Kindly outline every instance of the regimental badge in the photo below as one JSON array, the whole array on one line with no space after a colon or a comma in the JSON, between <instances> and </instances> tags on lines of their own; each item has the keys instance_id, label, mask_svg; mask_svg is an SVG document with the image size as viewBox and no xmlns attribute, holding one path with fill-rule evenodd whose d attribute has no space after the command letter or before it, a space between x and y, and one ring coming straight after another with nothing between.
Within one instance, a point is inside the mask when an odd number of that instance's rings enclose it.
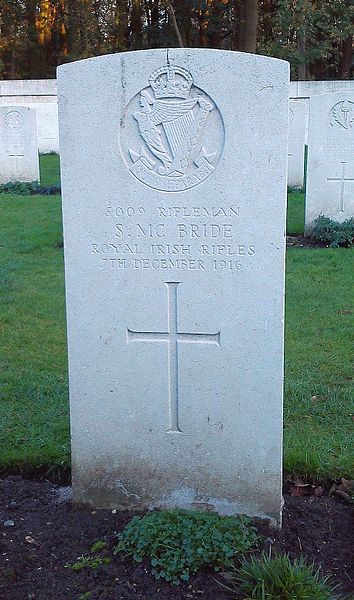
<instances>
[{"instance_id":1,"label":"regimental badge","mask_svg":"<svg viewBox=\"0 0 354 600\"><path fill-rule=\"evenodd\" d=\"M23 123L23 119L22 114L18 111L14 110L10 110L7 114L5 118L5 122L7 126L11 129L19 129L22 127Z\"/></svg>"},{"instance_id":2,"label":"regimental badge","mask_svg":"<svg viewBox=\"0 0 354 600\"><path fill-rule=\"evenodd\" d=\"M336 126L341 127L345 129L349 129L353 126L354 122L354 102L344 100L335 104L332 108L330 112L330 122L332 126Z\"/></svg>"},{"instance_id":3,"label":"regimental badge","mask_svg":"<svg viewBox=\"0 0 354 600\"><path fill-rule=\"evenodd\" d=\"M126 108L122 124L122 150L131 173L144 184L161 191L181 191L198 185L213 173L222 153L224 142L224 126L218 107L205 92L193 85L193 77L186 69L172 64L158 69L149 77L149 86L145 88L131 100Z\"/></svg>"}]
</instances>

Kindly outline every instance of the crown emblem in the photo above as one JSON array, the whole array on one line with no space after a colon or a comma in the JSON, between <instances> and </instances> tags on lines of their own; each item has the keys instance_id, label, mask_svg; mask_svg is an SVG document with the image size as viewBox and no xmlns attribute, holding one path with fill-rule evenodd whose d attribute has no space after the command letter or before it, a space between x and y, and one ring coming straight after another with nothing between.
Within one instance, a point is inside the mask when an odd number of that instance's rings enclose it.
<instances>
[{"instance_id":1,"label":"crown emblem","mask_svg":"<svg viewBox=\"0 0 354 600\"><path fill-rule=\"evenodd\" d=\"M175 66L166 66L158 69L150 76L149 83L154 92L156 99L167 98L176 98L187 99L189 96L190 89L193 83L193 77L185 69Z\"/></svg>"}]
</instances>

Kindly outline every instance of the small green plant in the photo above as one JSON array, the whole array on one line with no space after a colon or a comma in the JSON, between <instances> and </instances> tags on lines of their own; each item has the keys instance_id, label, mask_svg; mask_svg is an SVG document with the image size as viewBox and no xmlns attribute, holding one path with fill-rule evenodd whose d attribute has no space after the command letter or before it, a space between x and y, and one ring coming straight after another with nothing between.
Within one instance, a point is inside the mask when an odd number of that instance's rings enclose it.
<instances>
[{"instance_id":1,"label":"small green plant","mask_svg":"<svg viewBox=\"0 0 354 600\"><path fill-rule=\"evenodd\" d=\"M95 557L88 555L78 557L77 561L73 563L66 563L64 568L68 568L76 572L80 572L82 569L87 568L92 570L96 570L99 566L106 565L110 564L111 560L108 556L103 558L98 556Z\"/></svg>"},{"instance_id":2,"label":"small green plant","mask_svg":"<svg viewBox=\"0 0 354 600\"><path fill-rule=\"evenodd\" d=\"M310 564L302 557L292 562L287 555L281 555L274 558L263 553L260 558L253 558L249 560L242 559L240 568L233 567L230 571L223 574L229 585L224 587L236 594L240 594L243 600L335 600L334 589L328 583L328 577L322 577L319 570L315 568L314 564ZM240 597L235 594L235 598Z\"/></svg>"},{"instance_id":3,"label":"small green plant","mask_svg":"<svg viewBox=\"0 0 354 600\"><path fill-rule=\"evenodd\" d=\"M11 182L0 185L0 193L16 195L22 196L38 194L39 195L57 195L61 193L60 185L42 186L37 182Z\"/></svg>"},{"instance_id":4,"label":"small green plant","mask_svg":"<svg viewBox=\"0 0 354 600\"><path fill-rule=\"evenodd\" d=\"M108 543L103 540L99 540L92 545L90 550L93 554L101 552L104 550L106 550L108 547Z\"/></svg>"},{"instance_id":5,"label":"small green plant","mask_svg":"<svg viewBox=\"0 0 354 600\"><path fill-rule=\"evenodd\" d=\"M287 188L287 192L291 194L292 193L304 193L304 188L301 186L288 186Z\"/></svg>"},{"instance_id":6,"label":"small green plant","mask_svg":"<svg viewBox=\"0 0 354 600\"><path fill-rule=\"evenodd\" d=\"M354 237L354 218L348 219L340 223L323 216L319 216L314 222L310 236L312 240L324 242L332 247L337 247L341 246L348 247L353 245Z\"/></svg>"},{"instance_id":7,"label":"small green plant","mask_svg":"<svg viewBox=\"0 0 354 600\"><path fill-rule=\"evenodd\" d=\"M78 600L89 600L92 596L92 592L88 592L90 591L83 593L79 596Z\"/></svg>"},{"instance_id":8,"label":"small green plant","mask_svg":"<svg viewBox=\"0 0 354 600\"><path fill-rule=\"evenodd\" d=\"M250 526L251 520L245 517L222 517L216 514L174 509L168 511L152 512L143 517L135 516L119 536L119 542L113 553L121 553L126 557L131 557L137 562L141 562L145 557L149 558L152 569L152 573L157 579L162 578L177 585L181 580L188 580L190 575L204 566L212 566L215 570L232 565L235 556L247 552L253 545L257 538L255 527Z\"/></svg>"},{"instance_id":9,"label":"small green plant","mask_svg":"<svg viewBox=\"0 0 354 600\"><path fill-rule=\"evenodd\" d=\"M77 561L73 563L69 563L65 564L65 568L69 568L76 572L80 572L82 569L87 568L92 570L96 570L99 566L106 565L110 564L111 560L109 557L101 556L92 556L92 554L106 553L104 552L108 550L108 544L103 540L98 540L92 544L90 550L91 554L88 555L85 555L78 557Z\"/></svg>"}]
</instances>

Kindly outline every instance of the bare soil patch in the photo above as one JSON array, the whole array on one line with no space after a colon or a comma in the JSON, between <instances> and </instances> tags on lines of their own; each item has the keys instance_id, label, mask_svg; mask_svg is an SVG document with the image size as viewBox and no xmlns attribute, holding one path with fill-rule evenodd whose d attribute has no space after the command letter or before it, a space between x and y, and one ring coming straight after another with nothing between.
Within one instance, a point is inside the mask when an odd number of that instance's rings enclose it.
<instances>
[{"instance_id":1,"label":"bare soil patch","mask_svg":"<svg viewBox=\"0 0 354 600\"><path fill-rule=\"evenodd\" d=\"M325 248L330 247L323 242L319 242L311 239L311 238L298 235L299 236L286 236L286 243L287 247L291 247L312 248Z\"/></svg>"},{"instance_id":2,"label":"bare soil patch","mask_svg":"<svg viewBox=\"0 0 354 600\"><path fill-rule=\"evenodd\" d=\"M219 576L213 571L205 570L195 576L186 584L176 587L154 579L150 574L148 564L137 565L131 561L123 560L118 556L113 556L110 564L94 570L85 569L78 573L66 568L64 564L75 562L78 557L89 553L91 545L98 539L106 539L111 550L115 543L115 536L131 518L130 514L123 512L112 513L108 510L93 510L86 507L74 507L70 499L70 488L62 488L49 482L29 481L17 476L10 476L0 481L0 600L79 600L81 594L91 592L89 600L179 600L183 599L226 600L231 596L220 588L215 580ZM288 552L292 558L305 554L323 569L324 573L332 575L334 582L340 584L342 592L354 592L354 550L352 542L354 538L354 509L353 504L325 496L293 497L286 494L282 532L269 531L264 525L260 527L263 548L272 545L274 552Z\"/></svg>"}]
</instances>

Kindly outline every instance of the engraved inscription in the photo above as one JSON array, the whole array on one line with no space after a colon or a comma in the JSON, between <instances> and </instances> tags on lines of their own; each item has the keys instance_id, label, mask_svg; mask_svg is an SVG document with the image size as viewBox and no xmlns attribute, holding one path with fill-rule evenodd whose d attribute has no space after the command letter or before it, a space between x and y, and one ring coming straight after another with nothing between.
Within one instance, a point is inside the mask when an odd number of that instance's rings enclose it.
<instances>
[{"instance_id":1,"label":"engraved inscription","mask_svg":"<svg viewBox=\"0 0 354 600\"><path fill-rule=\"evenodd\" d=\"M353 125L354 121L354 102L344 100L335 104L332 108L330 112L330 124L333 126L346 129L350 129Z\"/></svg>"},{"instance_id":2,"label":"engraved inscription","mask_svg":"<svg viewBox=\"0 0 354 600\"><path fill-rule=\"evenodd\" d=\"M140 204L123 207L112 203L104 209L103 215L111 222L111 230L106 232L106 238L102 240L94 239L90 245L91 254L101 261L101 267L117 271L124 269L143 270L214 272L236 275L250 266L250 261L256 254L256 247L251 239L247 243L241 238L240 219L240 211L238 206L230 204L222 206L197 206L161 205L143 208Z\"/></svg>"},{"instance_id":3,"label":"engraved inscription","mask_svg":"<svg viewBox=\"0 0 354 600\"><path fill-rule=\"evenodd\" d=\"M127 328L127 342L167 342L168 346L168 378L169 400L169 422L167 431L171 433L182 433L179 422L178 370L178 343L187 343L215 344L220 347L220 331L213 334L201 333L179 332L178 325L177 289L180 282L165 282L167 289L167 311L168 327L166 332L136 331Z\"/></svg>"},{"instance_id":4,"label":"engraved inscription","mask_svg":"<svg viewBox=\"0 0 354 600\"><path fill-rule=\"evenodd\" d=\"M201 206L193 207L179 206L167 207L158 206L159 216L166 218L170 217L175 218L177 217L184 218L214 217L212 218L221 217L234 217L239 216L239 208L231 206L225 207L218 206L209 208Z\"/></svg>"},{"instance_id":5,"label":"engraved inscription","mask_svg":"<svg viewBox=\"0 0 354 600\"><path fill-rule=\"evenodd\" d=\"M122 150L130 172L143 183L152 188L163 191L181 191L194 187L206 179L214 170L221 156L224 144L224 127L219 110L214 102L205 92L193 85L193 78L190 72L181 67L169 64L156 70L149 78L149 86L143 89L127 105L121 129Z\"/></svg>"},{"instance_id":6,"label":"engraved inscription","mask_svg":"<svg viewBox=\"0 0 354 600\"><path fill-rule=\"evenodd\" d=\"M345 186L346 182L349 182L354 183L354 178L345 177L345 169L346 163L347 162L343 161L341 162L342 166L342 172L340 177L327 177L327 180L331 182L339 182L340 184L339 195L339 200L340 204L339 209L342 212L346 211L345 210Z\"/></svg>"},{"instance_id":7,"label":"engraved inscription","mask_svg":"<svg viewBox=\"0 0 354 600\"><path fill-rule=\"evenodd\" d=\"M200 271L204 271L206 266L204 261L201 259L198 260L194 259L151 259L145 258L143 259L134 259L133 264L134 269L172 270L184 271L189 270L193 271L197 270Z\"/></svg>"}]
</instances>

